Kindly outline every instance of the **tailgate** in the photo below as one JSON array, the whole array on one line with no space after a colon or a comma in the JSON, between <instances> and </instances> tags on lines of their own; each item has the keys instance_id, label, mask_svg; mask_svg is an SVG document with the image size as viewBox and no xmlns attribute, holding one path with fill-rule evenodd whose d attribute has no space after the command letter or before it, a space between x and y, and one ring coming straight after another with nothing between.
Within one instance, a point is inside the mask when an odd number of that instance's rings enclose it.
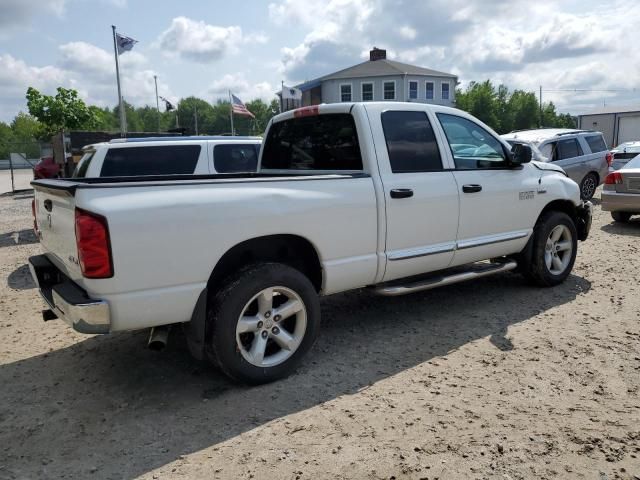
<instances>
[{"instance_id":1,"label":"tailgate","mask_svg":"<svg viewBox=\"0 0 640 480\"><path fill-rule=\"evenodd\" d=\"M39 240L44 252L50 260L68 276L73 279L83 278L78 261L75 232L75 198L73 194L67 191L48 188L40 184L45 182L33 182Z\"/></svg>"}]
</instances>

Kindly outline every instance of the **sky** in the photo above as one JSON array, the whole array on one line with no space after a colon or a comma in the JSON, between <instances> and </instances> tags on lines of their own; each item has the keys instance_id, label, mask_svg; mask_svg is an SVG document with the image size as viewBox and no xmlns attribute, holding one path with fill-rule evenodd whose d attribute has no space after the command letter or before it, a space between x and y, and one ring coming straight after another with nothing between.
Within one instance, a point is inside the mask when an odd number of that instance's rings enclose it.
<instances>
[{"instance_id":1,"label":"sky","mask_svg":"<svg viewBox=\"0 0 640 480\"><path fill-rule=\"evenodd\" d=\"M154 74L158 77L159 94L174 102L191 94L212 102L228 96L228 89L245 101L260 98L269 102L282 84L292 85L365 61L372 46L386 49L388 58L458 75L461 88L470 82L487 80L535 92L542 86L543 101L554 101L559 111L576 114L605 105L640 105L640 31L637 27L640 5L637 0L598 1L496 0L342 0L210 1L184 0L163 3L156 0L0 0L0 121L9 121L20 111L26 111L25 92L30 85L50 95L59 86L76 89L87 103L113 107L117 102L112 32L111 25L116 25L119 32L139 41L132 50L120 56L123 97L133 105L155 105Z\"/></svg>"}]
</instances>

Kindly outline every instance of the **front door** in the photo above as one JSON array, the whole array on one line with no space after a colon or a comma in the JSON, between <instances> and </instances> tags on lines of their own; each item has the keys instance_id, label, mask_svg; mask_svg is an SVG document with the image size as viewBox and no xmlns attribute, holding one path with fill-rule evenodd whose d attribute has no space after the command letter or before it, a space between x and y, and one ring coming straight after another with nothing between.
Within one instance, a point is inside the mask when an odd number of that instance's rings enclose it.
<instances>
[{"instance_id":1,"label":"front door","mask_svg":"<svg viewBox=\"0 0 640 480\"><path fill-rule=\"evenodd\" d=\"M450 114L438 113L437 117L444 132L455 166L454 175L460 196L460 213L455 257L452 264L457 265L515 253L524 247L530 235L539 210L537 197L541 195L537 176L531 172L533 166L529 164L514 168L510 165L504 145L487 130L470 119Z\"/></svg>"}]
</instances>

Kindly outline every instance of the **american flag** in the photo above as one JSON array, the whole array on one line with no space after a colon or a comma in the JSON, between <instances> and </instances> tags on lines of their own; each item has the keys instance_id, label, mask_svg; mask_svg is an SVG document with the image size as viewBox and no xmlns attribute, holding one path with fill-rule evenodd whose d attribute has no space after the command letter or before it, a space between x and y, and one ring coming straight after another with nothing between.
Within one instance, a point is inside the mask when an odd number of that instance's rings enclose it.
<instances>
[{"instance_id":1,"label":"american flag","mask_svg":"<svg viewBox=\"0 0 640 480\"><path fill-rule=\"evenodd\" d=\"M248 110L244 104L239 98L232 94L231 93L232 105L232 113L243 116L248 116L252 118L256 117Z\"/></svg>"}]
</instances>

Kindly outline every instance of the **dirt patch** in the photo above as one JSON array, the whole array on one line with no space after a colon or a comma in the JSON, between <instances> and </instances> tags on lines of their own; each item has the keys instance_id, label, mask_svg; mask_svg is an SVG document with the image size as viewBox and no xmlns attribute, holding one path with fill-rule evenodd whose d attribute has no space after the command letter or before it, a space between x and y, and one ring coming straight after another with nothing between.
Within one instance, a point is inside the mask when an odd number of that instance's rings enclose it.
<instances>
[{"instance_id":1,"label":"dirt patch","mask_svg":"<svg viewBox=\"0 0 640 480\"><path fill-rule=\"evenodd\" d=\"M639 249L640 222L617 226L597 206L591 238L581 245L573 274L563 285L549 290L530 287L517 275L507 274L400 298L379 298L364 290L323 299L322 335L302 368L292 378L253 389L232 384L216 371L191 359L179 331L172 336L168 349L160 353L145 350L146 331L94 337L77 334L59 321L43 323L39 314L43 306L25 267L27 258L39 250L28 234L31 223L29 197L0 197L0 478L262 478L303 479L332 478L410 479L487 478L514 479L544 478L629 479L640 474L640 262Z\"/></svg>"}]
</instances>

